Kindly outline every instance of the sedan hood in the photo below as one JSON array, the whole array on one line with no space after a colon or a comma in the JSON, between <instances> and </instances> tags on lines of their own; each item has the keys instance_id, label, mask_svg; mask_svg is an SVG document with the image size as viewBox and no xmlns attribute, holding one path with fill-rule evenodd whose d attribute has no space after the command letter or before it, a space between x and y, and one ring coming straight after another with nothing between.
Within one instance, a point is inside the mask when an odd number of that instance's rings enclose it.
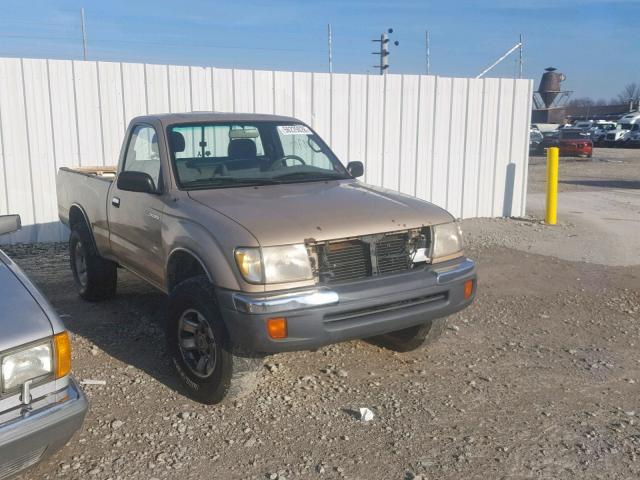
<instances>
[{"instance_id":1,"label":"sedan hood","mask_svg":"<svg viewBox=\"0 0 640 480\"><path fill-rule=\"evenodd\" d=\"M188 192L191 198L232 219L250 231L262 246L289 244L315 240L319 241L386 232L449 222L454 219L448 212L430 203L392 191L367 185L353 180L316 182L192 191Z\"/></svg>"},{"instance_id":2,"label":"sedan hood","mask_svg":"<svg viewBox=\"0 0 640 480\"><path fill-rule=\"evenodd\" d=\"M35 289L22 273L18 267L0 251L0 313L0 351L4 351L27 343L51 336L53 331L51 322L30 291Z\"/></svg>"}]
</instances>

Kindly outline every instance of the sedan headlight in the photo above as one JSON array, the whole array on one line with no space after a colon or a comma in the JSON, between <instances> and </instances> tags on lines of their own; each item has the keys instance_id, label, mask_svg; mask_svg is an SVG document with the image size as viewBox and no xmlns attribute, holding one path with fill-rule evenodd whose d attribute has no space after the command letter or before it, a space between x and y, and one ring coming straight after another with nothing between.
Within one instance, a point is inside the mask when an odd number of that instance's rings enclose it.
<instances>
[{"instance_id":1,"label":"sedan headlight","mask_svg":"<svg viewBox=\"0 0 640 480\"><path fill-rule=\"evenodd\" d=\"M462 254L463 245L462 242L462 235L459 223L453 222L450 223L433 226L433 244L432 257L434 263L454 257Z\"/></svg>"},{"instance_id":2,"label":"sedan headlight","mask_svg":"<svg viewBox=\"0 0 640 480\"><path fill-rule=\"evenodd\" d=\"M47 340L46 342L28 347L9 354L3 357L1 369L2 373L2 390L5 392L20 386L29 380L36 379L53 373L53 351L51 341Z\"/></svg>"},{"instance_id":3,"label":"sedan headlight","mask_svg":"<svg viewBox=\"0 0 640 480\"><path fill-rule=\"evenodd\" d=\"M237 248L235 252L235 260L242 275L249 283L283 283L313 279L313 274L305 244L296 244L286 246Z\"/></svg>"},{"instance_id":4,"label":"sedan headlight","mask_svg":"<svg viewBox=\"0 0 640 480\"><path fill-rule=\"evenodd\" d=\"M1 392L6 392L17 388L30 380L36 380L51 376L56 379L62 378L70 373L71 367L71 346L68 332L64 331L46 340L14 351L1 356L0 361Z\"/></svg>"}]
</instances>

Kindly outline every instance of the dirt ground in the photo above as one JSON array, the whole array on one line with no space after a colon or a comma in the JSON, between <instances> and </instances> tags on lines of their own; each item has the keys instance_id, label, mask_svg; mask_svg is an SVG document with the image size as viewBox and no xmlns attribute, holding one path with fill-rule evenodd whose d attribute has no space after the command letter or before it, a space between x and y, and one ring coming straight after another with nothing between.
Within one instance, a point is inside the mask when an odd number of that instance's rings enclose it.
<instances>
[{"instance_id":1,"label":"dirt ground","mask_svg":"<svg viewBox=\"0 0 640 480\"><path fill-rule=\"evenodd\" d=\"M124 479L242 479L339 478L362 479L565 479L640 479L640 265L608 266L592 262L569 261L550 254L531 253L523 245L523 238L532 243L554 240L558 228L569 237L575 224L548 227L532 220L465 220L467 255L478 261L479 283L477 300L470 308L450 317L444 337L429 349L399 355L359 340L327 347L318 351L281 354L267 358L261 383L253 396L241 403L212 406L200 406L182 395L166 356L162 329L166 308L165 298L126 272L120 274L119 295L111 302L87 304L75 295L65 245L14 247L6 249L50 298L73 335L75 376L81 380L106 380L106 386L85 386L92 405L83 428L62 451L24 475L25 479L67 478ZM623 159L621 163L567 161L561 177L562 181L640 181L639 163ZM533 158L529 176L531 192L539 188L543 167ZM376 416L368 423L357 420L352 410L368 406ZM563 188L608 188L567 182Z\"/></svg>"},{"instance_id":2,"label":"dirt ground","mask_svg":"<svg viewBox=\"0 0 640 480\"><path fill-rule=\"evenodd\" d=\"M601 189L640 189L640 149L604 148L595 148L592 159L569 157L561 157L559 171L560 171L559 192L578 191ZM545 192L546 186L546 156L531 156L529 164L528 193L536 193Z\"/></svg>"}]
</instances>

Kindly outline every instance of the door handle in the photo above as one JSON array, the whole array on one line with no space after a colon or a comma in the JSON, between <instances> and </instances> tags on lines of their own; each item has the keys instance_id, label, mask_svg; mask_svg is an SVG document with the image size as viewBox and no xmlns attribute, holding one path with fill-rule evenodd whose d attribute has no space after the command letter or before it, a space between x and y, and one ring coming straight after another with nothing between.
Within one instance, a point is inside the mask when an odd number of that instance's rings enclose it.
<instances>
[{"instance_id":1,"label":"door handle","mask_svg":"<svg viewBox=\"0 0 640 480\"><path fill-rule=\"evenodd\" d=\"M112 201L111 202L114 207L119 208L120 206L120 198L118 197L112 197Z\"/></svg>"}]
</instances>

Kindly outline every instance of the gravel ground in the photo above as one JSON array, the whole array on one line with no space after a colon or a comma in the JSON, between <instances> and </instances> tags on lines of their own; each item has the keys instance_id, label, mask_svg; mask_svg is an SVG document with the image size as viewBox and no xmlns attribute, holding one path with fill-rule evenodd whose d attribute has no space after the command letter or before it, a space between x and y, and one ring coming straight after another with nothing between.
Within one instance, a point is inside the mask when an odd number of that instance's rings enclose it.
<instances>
[{"instance_id":1,"label":"gravel ground","mask_svg":"<svg viewBox=\"0 0 640 480\"><path fill-rule=\"evenodd\" d=\"M429 349L399 355L359 340L310 351L268 356L256 394L241 403L212 406L200 406L182 395L166 356L162 331L167 301L128 272L121 272L118 298L101 304L85 304L74 292L65 245L14 247L6 249L51 299L73 335L75 376L81 380L105 380L107 385L84 387L92 406L82 429L63 450L25 474L24 478L166 479L239 478L274 479L307 478L395 479L601 478L623 479L640 478L640 356L638 349L640 305L640 266L612 267L564 260L513 250L497 226L511 220L476 220L465 222L469 255L478 261L480 278L477 300L470 308L451 317L444 337ZM547 235L547 229L534 221L511 229L533 238ZM360 422L354 410L368 406L376 416L369 422Z\"/></svg>"},{"instance_id":2,"label":"gravel ground","mask_svg":"<svg viewBox=\"0 0 640 480\"><path fill-rule=\"evenodd\" d=\"M12 246L6 249L50 298L73 335L75 376L80 380L103 380L107 384L84 386L92 405L83 428L65 448L24 475L23 479L200 479L204 478L281 479L301 478L402 479L565 479L634 479L640 477L640 356L638 349L640 306L640 266L603 266L588 252L573 257L587 262L563 260L552 247L560 243L581 251L589 240L585 226L566 221L549 228L533 217L521 219L480 219L464 221L468 254L478 261L480 279L477 300L469 309L450 317L444 337L429 349L400 355L359 340L316 350L267 356L258 391L243 402L204 407L184 397L165 353L163 330L167 300L128 272L120 271L119 294L115 300L98 304L83 303L74 292L65 245ZM640 150L596 149L593 160L562 159L560 192L640 188ZM529 171L529 193L544 192L545 173L544 158L533 157ZM373 421L360 422L356 411L363 406L373 410Z\"/></svg>"},{"instance_id":3,"label":"gravel ground","mask_svg":"<svg viewBox=\"0 0 640 480\"><path fill-rule=\"evenodd\" d=\"M569 157L560 157L560 175L559 192L592 190L606 188L617 188L640 189L640 149L604 148L595 147L592 159ZM546 192L546 156L531 156L528 180L528 193Z\"/></svg>"}]
</instances>

